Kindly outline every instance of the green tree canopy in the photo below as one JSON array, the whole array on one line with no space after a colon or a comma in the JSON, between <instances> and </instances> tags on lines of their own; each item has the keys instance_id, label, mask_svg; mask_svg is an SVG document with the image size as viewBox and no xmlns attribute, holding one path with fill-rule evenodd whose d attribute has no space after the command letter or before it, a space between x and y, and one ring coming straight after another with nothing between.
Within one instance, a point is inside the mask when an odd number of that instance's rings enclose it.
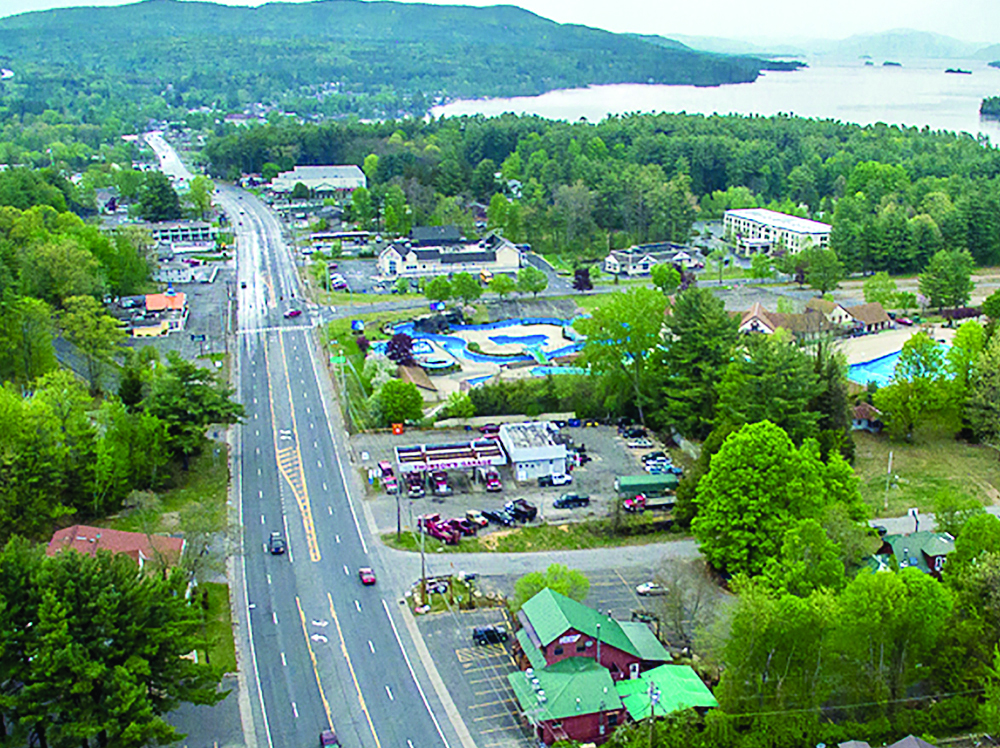
<instances>
[{"instance_id":1,"label":"green tree canopy","mask_svg":"<svg viewBox=\"0 0 1000 748\"><path fill-rule=\"evenodd\" d=\"M975 263L967 250L942 250L934 255L926 269L919 277L919 291L927 298L930 305L938 309L945 307L958 307L967 303L974 287L970 277Z\"/></svg>"},{"instance_id":2,"label":"green tree canopy","mask_svg":"<svg viewBox=\"0 0 1000 748\"><path fill-rule=\"evenodd\" d=\"M844 275L844 267L834 251L830 249L812 248L801 252L802 259L806 264L806 272L805 277L806 281L811 287L824 294L837 288Z\"/></svg>"},{"instance_id":3,"label":"green tree canopy","mask_svg":"<svg viewBox=\"0 0 1000 748\"><path fill-rule=\"evenodd\" d=\"M61 315L60 324L66 339L75 346L85 360L88 380L92 390L96 392L100 389L102 371L106 365L110 364L127 336L117 320L107 314L96 300L88 295L68 298L65 303L65 312Z\"/></svg>"},{"instance_id":4,"label":"green tree canopy","mask_svg":"<svg viewBox=\"0 0 1000 748\"><path fill-rule=\"evenodd\" d=\"M472 303L480 298L483 292L482 286L477 279L467 272L461 272L455 274L451 281L451 286L450 291L452 296L461 300L463 304L467 305ZM425 288L425 295L427 292L427 288Z\"/></svg>"},{"instance_id":5,"label":"green tree canopy","mask_svg":"<svg viewBox=\"0 0 1000 748\"><path fill-rule=\"evenodd\" d=\"M589 592L590 584L589 580L582 572L571 569L561 564L550 564L544 574L539 572L531 572L519 578L514 584L514 596L509 605L512 615L516 615L525 602L544 589L549 588L576 601L581 602L586 598Z\"/></svg>"},{"instance_id":6,"label":"green tree canopy","mask_svg":"<svg viewBox=\"0 0 1000 748\"><path fill-rule=\"evenodd\" d=\"M182 214L179 197L167 176L160 171L150 171L145 173L138 194L138 209L140 217L147 221L154 222L176 220L181 218Z\"/></svg>"},{"instance_id":7,"label":"green tree canopy","mask_svg":"<svg viewBox=\"0 0 1000 748\"><path fill-rule=\"evenodd\" d=\"M652 268L650 272L652 283L665 294L668 295L672 294L679 288L681 281L681 277L680 273L673 265L665 263L657 263Z\"/></svg>"},{"instance_id":8,"label":"green tree canopy","mask_svg":"<svg viewBox=\"0 0 1000 748\"><path fill-rule=\"evenodd\" d=\"M896 283L885 270L874 274L865 279L863 283L864 298L866 303L879 303L885 308L890 308L895 305L897 290Z\"/></svg>"},{"instance_id":9,"label":"green tree canopy","mask_svg":"<svg viewBox=\"0 0 1000 748\"><path fill-rule=\"evenodd\" d=\"M530 293L535 297L547 288L549 282L548 277L542 270L530 265L526 265L517 272L517 290L521 293Z\"/></svg>"},{"instance_id":10,"label":"green tree canopy","mask_svg":"<svg viewBox=\"0 0 1000 748\"><path fill-rule=\"evenodd\" d=\"M397 379L392 379L384 383L378 393L378 400L383 420L386 424L401 423L408 421L419 421L423 416L423 399L419 391L414 384Z\"/></svg>"},{"instance_id":11,"label":"green tree canopy","mask_svg":"<svg viewBox=\"0 0 1000 748\"><path fill-rule=\"evenodd\" d=\"M516 281L509 276L501 273L494 276L489 282L489 290L497 294L502 300L517 289Z\"/></svg>"},{"instance_id":12,"label":"green tree canopy","mask_svg":"<svg viewBox=\"0 0 1000 748\"><path fill-rule=\"evenodd\" d=\"M424 294L427 299L431 301L441 302L446 301L455 295L452 283L447 276L438 276L428 280L424 287Z\"/></svg>"}]
</instances>

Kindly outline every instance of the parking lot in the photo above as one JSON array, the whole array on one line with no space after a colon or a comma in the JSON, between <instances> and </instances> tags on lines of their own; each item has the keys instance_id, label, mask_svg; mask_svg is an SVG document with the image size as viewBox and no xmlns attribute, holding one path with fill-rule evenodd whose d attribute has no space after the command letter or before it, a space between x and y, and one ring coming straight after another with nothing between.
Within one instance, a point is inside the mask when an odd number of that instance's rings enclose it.
<instances>
[{"instance_id":1,"label":"parking lot","mask_svg":"<svg viewBox=\"0 0 1000 748\"><path fill-rule=\"evenodd\" d=\"M520 721L516 700L507 680L507 675L517 670L510 648L512 638L505 644L476 645L472 639L472 628L479 626L498 625L512 632L511 623L504 608L491 608L472 611L442 613L417 619L421 634L478 748L525 748L532 745Z\"/></svg>"},{"instance_id":2,"label":"parking lot","mask_svg":"<svg viewBox=\"0 0 1000 748\"><path fill-rule=\"evenodd\" d=\"M562 428L577 446L583 445L592 461L572 471L573 483L567 486L540 488L536 481L515 483L510 465L501 466L499 470L504 490L490 494L465 471L449 471L449 483L455 492L447 497L433 496L429 490L425 498L410 500L404 494L401 498L402 525L413 529L417 515L429 512L439 512L444 516L463 517L468 509L495 510L511 499L523 497L539 508L537 522L557 523L602 517L608 514L615 499L614 480L616 476L642 473L639 455L648 450L630 450L613 426ZM480 437L477 431L451 430L412 431L396 436L388 433L356 435L350 439L355 461L365 473L385 459L395 466L393 447L418 444L452 444ZM396 529L396 497L371 488L367 495L380 533ZM568 492L590 495L589 507L558 509L553 506L554 499Z\"/></svg>"}]
</instances>

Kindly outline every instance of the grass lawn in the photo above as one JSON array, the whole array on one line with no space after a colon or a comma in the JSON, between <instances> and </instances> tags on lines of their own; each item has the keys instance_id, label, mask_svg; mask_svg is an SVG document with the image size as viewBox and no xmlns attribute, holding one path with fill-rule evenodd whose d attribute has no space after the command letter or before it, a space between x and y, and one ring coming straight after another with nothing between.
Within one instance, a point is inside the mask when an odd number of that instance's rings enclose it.
<instances>
[{"instance_id":1,"label":"grass lawn","mask_svg":"<svg viewBox=\"0 0 1000 748\"><path fill-rule=\"evenodd\" d=\"M904 516L909 508L916 507L922 512L932 512L936 493L941 491L973 497L987 505L1000 502L1000 462L997 451L990 448L968 444L945 437L929 437L914 444L902 443L856 431L854 435L857 446L855 469L861 483L861 493L877 516ZM892 480L889 491L888 511L884 508L887 464L890 449L893 453Z\"/></svg>"},{"instance_id":2,"label":"grass lawn","mask_svg":"<svg viewBox=\"0 0 1000 748\"><path fill-rule=\"evenodd\" d=\"M467 605L471 595L468 583L461 581L456 577L452 577L448 592L442 593L430 593L428 597L430 609L423 613L434 613L457 609L460 601L463 605ZM412 610L420 601L419 584L407 599Z\"/></svg>"},{"instance_id":3,"label":"grass lawn","mask_svg":"<svg viewBox=\"0 0 1000 748\"><path fill-rule=\"evenodd\" d=\"M159 495L160 504L158 516L151 527L144 526L144 521L138 511L110 519L110 526L114 529L130 531L174 532L178 530L178 519L180 511L189 504L199 502L209 514L218 530L224 529L226 522L226 502L229 477L227 447L224 443L206 440L202 453L191 460L189 470L185 472L177 468L173 487Z\"/></svg>"},{"instance_id":4,"label":"grass lawn","mask_svg":"<svg viewBox=\"0 0 1000 748\"><path fill-rule=\"evenodd\" d=\"M584 522L556 525L541 525L497 530L479 537L463 538L457 546L446 546L439 540L429 537L425 538L425 553L455 553L488 552L507 553L548 551L650 544L679 539L679 534L668 531L659 531L646 534L626 536L610 536L591 523ZM395 531L381 535L383 542L390 547L411 551L419 551L419 537L410 532L404 532L397 542Z\"/></svg>"},{"instance_id":5,"label":"grass lawn","mask_svg":"<svg viewBox=\"0 0 1000 748\"><path fill-rule=\"evenodd\" d=\"M205 629L208 651L208 663L226 673L235 673L237 669L236 653L232 626L228 584L221 583L204 583L198 588L208 590L208 609L205 613L206 621ZM205 656L203 650L199 652L199 657Z\"/></svg>"}]
</instances>

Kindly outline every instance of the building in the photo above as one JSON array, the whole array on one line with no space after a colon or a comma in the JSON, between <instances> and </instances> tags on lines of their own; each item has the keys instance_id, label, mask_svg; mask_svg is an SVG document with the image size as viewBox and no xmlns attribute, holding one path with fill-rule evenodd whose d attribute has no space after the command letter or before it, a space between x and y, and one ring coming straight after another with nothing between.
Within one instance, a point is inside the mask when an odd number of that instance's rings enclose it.
<instances>
[{"instance_id":1,"label":"building","mask_svg":"<svg viewBox=\"0 0 1000 748\"><path fill-rule=\"evenodd\" d=\"M565 445L556 439L558 429L548 422L527 422L527 423L501 424L499 428L500 441L511 460L515 479L520 482L530 481L542 476L565 474L567 450Z\"/></svg>"},{"instance_id":2,"label":"building","mask_svg":"<svg viewBox=\"0 0 1000 748\"><path fill-rule=\"evenodd\" d=\"M829 243L830 225L765 209L754 208L725 211L723 219L724 234L736 247L737 252L746 256L759 253L770 254L781 245L788 252L795 254L810 246L826 248Z\"/></svg>"},{"instance_id":3,"label":"building","mask_svg":"<svg viewBox=\"0 0 1000 748\"><path fill-rule=\"evenodd\" d=\"M889 569L889 560L894 558L899 569L914 567L939 579L947 560L947 555L954 551L954 537L948 533L929 531L918 531L908 534L885 535L882 539L882 545L873 557L875 563L869 564L878 570Z\"/></svg>"},{"instance_id":4,"label":"building","mask_svg":"<svg viewBox=\"0 0 1000 748\"><path fill-rule=\"evenodd\" d=\"M798 340L806 341L838 333L842 330L832 324L823 313L814 310L799 314L771 312L767 310L759 303L754 303L752 307L740 316L739 332L746 333L774 334L779 328L787 330Z\"/></svg>"},{"instance_id":5,"label":"building","mask_svg":"<svg viewBox=\"0 0 1000 748\"><path fill-rule=\"evenodd\" d=\"M692 263L697 264L683 246L665 242L659 243L633 246L627 249L617 250L612 250L604 260L604 271L610 274L631 276L648 275L656 264L681 264L689 268Z\"/></svg>"},{"instance_id":6,"label":"building","mask_svg":"<svg viewBox=\"0 0 1000 748\"><path fill-rule=\"evenodd\" d=\"M823 314L831 324L842 327L853 325L853 319L847 308L837 302L819 298L808 300L805 307L806 311L817 311Z\"/></svg>"},{"instance_id":7,"label":"building","mask_svg":"<svg viewBox=\"0 0 1000 748\"><path fill-rule=\"evenodd\" d=\"M507 675L523 719L529 724L537 740L548 745L557 741L604 742L619 725L630 719L638 720L651 715L664 716L680 709L717 707L714 697L690 668L666 664L671 658L644 622L621 622L546 588L526 602L516 616L522 627L517 631L515 649L523 671Z\"/></svg>"},{"instance_id":8,"label":"building","mask_svg":"<svg viewBox=\"0 0 1000 748\"><path fill-rule=\"evenodd\" d=\"M480 273L515 273L521 266L521 253L513 244L497 234L491 234L477 243L453 246L419 247L396 244L389 245L379 255L377 263L378 273L383 279L392 280L402 277L410 278L415 277L443 275L459 272Z\"/></svg>"},{"instance_id":9,"label":"building","mask_svg":"<svg viewBox=\"0 0 1000 748\"><path fill-rule=\"evenodd\" d=\"M873 302L844 308L852 320L849 320L856 330L867 333L875 332L891 327L892 321L880 303Z\"/></svg>"},{"instance_id":10,"label":"building","mask_svg":"<svg viewBox=\"0 0 1000 748\"><path fill-rule=\"evenodd\" d=\"M424 369L419 366L401 366L397 368L401 380L415 385L422 396L425 403L434 403L441 399L439 391Z\"/></svg>"},{"instance_id":11,"label":"building","mask_svg":"<svg viewBox=\"0 0 1000 748\"><path fill-rule=\"evenodd\" d=\"M866 401L862 401L852 409L852 430L863 430L875 434L880 433L884 425L881 419L881 412L871 404Z\"/></svg>"},{"instance_id":12,"label":"building","mask_svg":"<svg viewBox=\"0 0 1000 748\"><path fill-rule=\"evenodd\" d=\"M334 196L341 195L366 186L366 177L357 165L327 165L325 166L297 166L291 171L283 172L273 179L269 189L274 193L284 195L290 194L298 183L304 184L314 196Z\"/></svg>"},{"instance_id":13,"label":"building","mask_svg":"<svg viewBox=\"0 0 1000 748\"><path fill-rule=\"evenodd\" d=\"M169 286L167 292L137 296L122 297L110 311L129 331L133 337L151 337L160 336L185 329L189 310L185 293L175 291Z\"/></svg>"},{"instance_id":14,"label":"building","mask_svg":"<svg viewBox=\"0 0 1000 748\"><path fill-rule=\"evenodd\" d=\"M443 246L450 246L462 244L466 241L460 228L454 225L444 226L425 226L413 227L410 232L409 237L411 244L418 247Z\"/></svg>"},{"instance_id":15,"label":"building","mask_svg":"<svg viewBox=\"0 0 1000 748\"><path fill-rule=\"evenodd\" d=\"M140 226L148 230L154 242L158 244L210 244L214 245L218 235L218 229L206 222L200 221L177 221L173 222L145 223Z\"/></svg>"},{"instance_id":16,"label":"building","mask_svg":"<svg viewBox=\"0 0 1000 748\"><path fill-rule=\"evenodd\" d=\"M55 532L46 549L47 556L54 556L68 549L94 556L99 551L109 551L113 553L126 555L138 564L140 569L149 561L158 561L170 566L177 564L182 556L185 546L184 539L157 535L152 535L79 525L75 525Z\"/></svg>"}]
</instances>

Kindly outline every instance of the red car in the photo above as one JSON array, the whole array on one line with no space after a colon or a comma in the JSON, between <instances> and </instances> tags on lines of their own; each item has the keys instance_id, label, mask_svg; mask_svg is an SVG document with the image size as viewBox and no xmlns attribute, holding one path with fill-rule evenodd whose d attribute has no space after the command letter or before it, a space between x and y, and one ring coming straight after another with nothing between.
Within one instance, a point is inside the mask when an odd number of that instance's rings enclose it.
<instances>
[{"instance_id":1,"label":"red car","mask_svg":"<svg viewBox=\"0 0 1000 748\"><path fill-rule=\"evenodd\" d=\"M376 577L372 568L368 567L361 567L359 570L359 577L363 585L369 586L376 584Z\"/></svg>"},{"instance_id":2,"label":"red car","mask_svg":"<svg viewBox=\"0 0 1000 748\"><path fill-rule=\"evenodd\" d=\"M912 326L913 322L910 318L904 317L897 317L895 321L897 324L905 326Z\"/></svg>"},{"instance_id":3,"label":"red car","mask_svg":"<svg viewBox=\"0 0 1000 748\"><path fill-rule=\"evenodd\" d=\"M298 309L291 309L284 314L285 318L295 318L301 316L302 311Z\"/></svg>"}]
</instances>

